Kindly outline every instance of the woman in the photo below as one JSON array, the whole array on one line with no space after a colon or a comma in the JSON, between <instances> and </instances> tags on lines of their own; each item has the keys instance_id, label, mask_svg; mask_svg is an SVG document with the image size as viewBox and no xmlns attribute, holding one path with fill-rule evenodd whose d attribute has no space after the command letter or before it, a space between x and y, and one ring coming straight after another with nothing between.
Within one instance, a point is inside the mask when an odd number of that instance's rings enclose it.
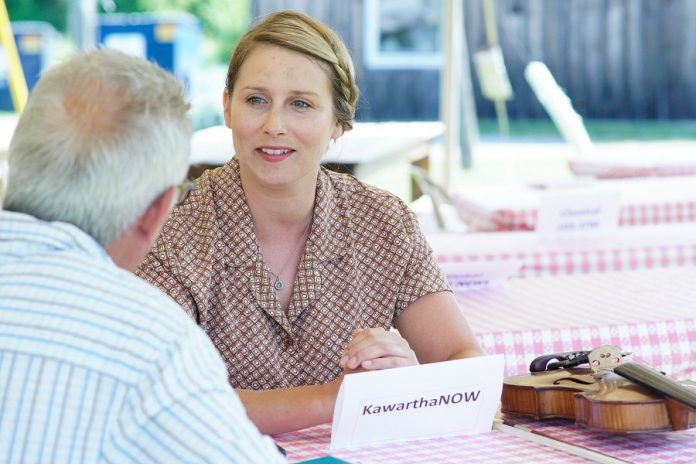
<instances>
[{"instance_id":1,"label":"woman","mask_svg":"<svg viewBox=\"0 0 696 464\"><path fill-rule=\"evenodd\" d=\"M280 433L330 421L343 373L396 367L461 358L481 353L419 228L414 214L396 196L366 185L350 176L321 169L320 161L331 143L352 127L358 92L348 51L334 32L303 13L275 12L251 29L241 40L231 59L223 98L225 123L232 131L235 156L225 166L205 173L199 180L198 187L173 214L138 273L172 295L210 336L227 363L230 379L256 425L265 433Z\"/></svg>"}]
</instances>

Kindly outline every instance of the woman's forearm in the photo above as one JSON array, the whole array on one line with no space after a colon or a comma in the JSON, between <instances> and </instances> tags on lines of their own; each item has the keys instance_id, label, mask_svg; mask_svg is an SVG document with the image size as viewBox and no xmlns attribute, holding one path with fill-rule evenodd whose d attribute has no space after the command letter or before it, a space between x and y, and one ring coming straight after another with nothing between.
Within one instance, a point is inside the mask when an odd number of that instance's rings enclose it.
<instances>
[{"instance_id":1,"label":"woman's forearm","mask_svg":"<svg viewBox=\"0 0 696 464\"><path fill-rule=\"evenodd\" d=\"M245 407L248 415L251 420L262 433L271 435L283 433L301 429L332 421L336 398L343 377L326 384L286 388L271 390L249 390L237 389L236 391Z\"/></svg>"}]
</instances>

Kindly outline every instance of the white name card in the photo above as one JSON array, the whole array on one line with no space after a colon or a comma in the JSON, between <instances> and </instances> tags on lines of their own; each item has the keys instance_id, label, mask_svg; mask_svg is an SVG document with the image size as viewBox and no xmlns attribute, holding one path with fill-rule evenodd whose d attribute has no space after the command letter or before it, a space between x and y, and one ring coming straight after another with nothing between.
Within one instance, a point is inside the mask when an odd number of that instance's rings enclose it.
<instances>
[{"instance_id":1,"label":"white name card","mask_svg":"<svg viewBox=\"0 0 696 464\"><path fill-rule=\"evenodd\" d=\"M331 441L331 449L350 448L375 444L453 435L489 432L501 397L503 374L503 354L451 361L346 375L340 388L335 407Z\"/></svg>"},{"instance_id":2,"label":"white name card","mask_svg":"<svg viewBox=\"0 0 696 464\"><path fill-rule=\"evenodd\" d=\"M513 260L478 261L456 262L451 262L441 263L440 266L455 294L459 294L474 290L501 286L506 279L517 274L524 263L519 260Z\"/></svg>"},{"instance_id":3,"label":"white name card","mask_svg":"<svg viewBox=\"0 0 696 464\"><path fill-rule=\"evenodd\" d=\"M619 210L620 195L618 191L593 191L580 193L549 193L541 196L538 213L536 231L542 238L558 238L571 236L584 237L591 236L606 235L616 230L619 220Z\"/></svg>"}]
</instances>

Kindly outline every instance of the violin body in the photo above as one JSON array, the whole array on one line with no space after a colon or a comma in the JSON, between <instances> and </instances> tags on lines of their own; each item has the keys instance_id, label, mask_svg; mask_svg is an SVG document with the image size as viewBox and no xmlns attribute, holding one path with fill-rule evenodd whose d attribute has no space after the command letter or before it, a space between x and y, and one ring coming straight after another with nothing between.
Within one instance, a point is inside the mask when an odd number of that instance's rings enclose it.
<instances>
[{"instance_id":1,"label":"violin body","mask_svg":"<svg viewBox=\"0 0 696 464\"><path fill-rule=\"evenodd\" d=\"M501 411L505 414L531 417L537 420L552 418L574 419L578 423L590 429L610 433L660 432L686 429L696 426L696 410L688 406L642 387L625 378L610 372L597 379L592 369L575 367L508 377L504 382L501 403ZM696 384L683 381L682 385L696 392Z\"/></svg>"}]
</instances>

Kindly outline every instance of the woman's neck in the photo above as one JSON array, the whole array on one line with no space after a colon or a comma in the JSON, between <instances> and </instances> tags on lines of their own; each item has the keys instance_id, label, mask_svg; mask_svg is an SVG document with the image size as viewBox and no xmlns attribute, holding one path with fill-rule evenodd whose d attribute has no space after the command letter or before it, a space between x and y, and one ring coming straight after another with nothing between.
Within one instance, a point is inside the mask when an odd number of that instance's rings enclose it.
<instances>
[{"instance_id":1,"label":"woman's neck","mask_svg":"<svg viewBox=\"0 0 696 464\"><path fill-rule=\"evenodd\" d=\"M263 242L276 239L280 236L286 235L295 236L294 232L305 229L313 214L316 191L316 181L311 185L302 185L291 188L272 190L265 188L257 188L253 185L246 185L242 176L242 184L253 219L257 239Z\"/></svg>"}]
</instances>

